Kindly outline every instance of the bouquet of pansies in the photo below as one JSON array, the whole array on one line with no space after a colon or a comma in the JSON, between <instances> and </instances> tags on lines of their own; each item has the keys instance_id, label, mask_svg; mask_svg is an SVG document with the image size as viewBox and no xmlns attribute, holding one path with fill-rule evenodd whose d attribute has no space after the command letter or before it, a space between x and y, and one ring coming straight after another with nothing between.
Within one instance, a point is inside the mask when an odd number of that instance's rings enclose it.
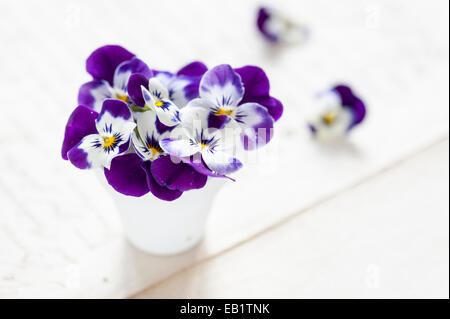
<instances>
[{"instance_id":1,"label":"bouquet of pansies","mask_svg":"<svg viewBox=\"0 0 450 319\"><path fill-rule=\"evenodd\" d=\"M269 95L269 80L261 68L254 66L246 66L234 69L226 64L209 69L201 62L190 63L175 73L152 69L136 56L120 46L108 45L95 50L86 60L86 70L94 79L82 85L78 95L78 106L71 115L66 126L61 156L79 169L103 168L107 182L118 192L126 195L140 197L150 192L159 199L171 201L180 197L184 191L203 188L209 178L225 178L242 167L242 162L236 157L239 152L254 149L269 142L273 134L273 125L282 115L283 107L279 100Z\"/></svg>"}]
</instances>

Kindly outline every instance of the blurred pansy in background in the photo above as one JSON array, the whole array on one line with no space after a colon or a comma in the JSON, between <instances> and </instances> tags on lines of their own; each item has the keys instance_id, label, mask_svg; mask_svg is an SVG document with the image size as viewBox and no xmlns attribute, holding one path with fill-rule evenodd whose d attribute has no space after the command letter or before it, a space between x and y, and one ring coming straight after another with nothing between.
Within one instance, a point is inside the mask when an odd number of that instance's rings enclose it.
<instances>
[{"instance_id":1,"label":"blurred pansy in background","mask_svg":"<svg viewBox=\"0 0 450 319\"><path fill-rule=\"evenodd\" d=\"M297 21L295 21L279 10L275 8L267 7L259 7L257 15L257 27L260 33L266 41L272 44L299 44L304 42L308 38L310 31L305 25Z\"/></svg>"},{"instance_id":2,"label":"blurred pansy in background","mask_svg":"<svg viewBox=\"0 0 450 319\"><path fill-rule=\"evenodd\" d=\"M343 85L338 85L329 90L325 91L318 94L316 100L317 104L308 120L308 126L313 136L318 140L325 142L332 141L343 137L363 121L366 115L366 107L363 101L355 95L350 87Z\"/></svg>"}]
</instances>

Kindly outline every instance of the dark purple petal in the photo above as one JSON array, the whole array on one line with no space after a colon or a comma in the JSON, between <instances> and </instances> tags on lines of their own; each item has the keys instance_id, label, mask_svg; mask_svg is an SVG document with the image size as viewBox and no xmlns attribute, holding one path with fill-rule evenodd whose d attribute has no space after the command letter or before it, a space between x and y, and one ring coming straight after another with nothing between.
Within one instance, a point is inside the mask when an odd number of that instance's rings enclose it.
<instances>
[{"instance_id":1,"label":"dark purple petal","mask_svg":"<svg viewBox=\"0 0 450 319\"><path fill-rule=\"evenodd\" d=\"M82 142L80 141L79 143L72 148L67 152L67 157L74 166L80 169L88 169L91 167L91 163L88 160L88 153L84 150L78 147Z\"/></svg>"},{"instance_id":2,"label":"dark purple petal","mask_svg":"<svg viewBox=\"0 0 450 319\"><path fill-rule=\"evenodd\" d=\"M121 154L127 152L130 146L130 139L123 144L119 146L119 154Z\"/></svg>"},{"instance_id":3,"label":"dark purple petal","mask_svg":"<svg viewBox=\"0 0 450 319\"><path fill-rule=\"evenodd\" d=\"M79 90L78 97L78 104L81 105L87 106L94 109L100 105L103 100L108 98L112 98L110 85L104 80L93 80L82 85Z\"/></svg>"},{"instance_id":4,"label":"dark purple petal","mask_svg":"<svg viewBox=\"0 0 450 319\"><path fill-rule=\"evenodd\" d=\"M208 127L211 128L221 129L225 127L225 125L229 123L231 119L232 118L226 115L215 115L215 114L211 112L208 116Z\"/></svg>"},{"instance_id":5,"label":"dark purple petal","mask_svg":"<svg viewBox=\"0 0 450 319\"><path fill-rule=\"evenodd\" d=\"M251 101L259 104L267 109L269 113L275 121L279 120L283 113L283 106L281 102L277 99L270 96L267 96L263 97L255 98L255 99Z\"/></svg>"},{"instance_id":6,"label":"dark purple petal","mask_svg":"<svg viewBox=\"0 0 450 319\"><path fill-rule=\"evenodd\" d=\"M334 91L340 96L341 100L343 106L352 106L355 102L355 97L352 91L348 86L342 85L338 85L332 89Z\"/></svg>"},{"instance_id":7,"label":"dark purple petal","mask_svg":"<svg viewBox=\"0 0 450 319\"><path fill-rule=\"evenodd\" d=\"M106 45L95 50L88 58L86 62L86 69L89 74L91 74L94 79L102 80L102 79L107 81L113 86L113 79L115 70L119 64L134 57L134 54L128 51L122 47L117 45Z\"/></svg>"},{"instance_id":8,"label":"dark purple petal","mask_svg":"<svg viewBox=\"0 0 450 319\"><path fill-rule=\"evenodd\" d=\"M254 102L254 98L263 97L269 95L270 86L269 81L265 73L260 67L248 65L234 70L241 76L242 81L245 90L243 99L240 103Z\"/></svg>"},{"instance_id":9,"label":"dark purple petal","mask_svg":"<svg viewBox=\"0 0 450 319\"><path fill-rule=\"evenodd\" d=\"M142 107L144 107L145 103L145 100L143 99L141 86L144 86L147 90L148 88L148 81L149 81L147 77L141 74L132 74L129 79L127 88L128 94L131 99L134 103L136 105Z\"/></svg>"},{"instance_id":10,"label":"dark purple petal","mask_svg":"<svg viewBox=\"0 0 450 319\"><path fill-rule=\"evenodd\" d=\"M280 118L283 112L283 106L279 100L270 96L269 94L270 84L266 74L261 68L254 66L245 66L234 70L241 76L241 78L245 89L244 96L240 104L251 102L257 103L265 107L276 122Z\"/></svg>"},{"instance_id":11,"label":"dark purple petal","mask_svg":"<svg viewBox=\"0 0 450 319\"><path fill-rule=\"evenodd\" d=\"M169 131L171 131L177 126L172 126L172 127L164 125L161 121L157 118L155 123L157 132L160 134L162 134Z\"/></svg>"},{"instance_id":12,"label":"dark purple petal","mask_svg":"<svg viewBox=\"0 0 450 319\"><path fill-rule=\"evenodd\" d=\"M147 184L149 188L153 195L162 200L168 201L172 201L178 198L182 195L183 192L179 190L172 190L166 187L159 185L152 176L151 169L152 162L148 161L144 161L146 162L142 162L141 166L144 170L146 174L147 178Z\"/></svg>"},{"instance_id":13,"label":"dark purple petal","mask_svg":"<svg viewBox=\"0 0 450 319\"><path fill-rule=\"evenodd\" d=\"M186 80L190 82L190 83L186 85L183 89L183 91L186 101L190 101L194 99L199 97L199 87L201 79L201 76L193 77L189 77L181 76L177 79L184 80Z\"/></svg>"},{"instance_id":14,"label":"dark purple petal","mask_svg":"<svg viewBox=\"0 0 450 319\"><path fill-rule=\"evenodd\" d=\"M362 122L366 115L366 108L364 103L362 100L355 96L351 88L345 85L338 85L331 89L340 96L341 100L342 106L350 110L353 116L352 122L348 129L349 130L358 124Z\"/></svg>"},{"instance_id":15,"label":"dark purple petal","mask_svg":"<svg viewBox=\"0 0 450 319\"><path fill-rule=\"evenodd\" d=\"M109 184L118 192L128 196L140 197L148 193L149 189L147 182L147 175L145 171L141 166L143 162L139 156L133 153L118 156L113 159L109 170L105 168L104 171L105 176Z\"/></svg>"},{"instance_id":16,"label":"dark purple petal","mask_svg":"<svg viewBox=\"0 0 450 319\"><path fill-rule=\"evenodd\" d=\"M131 119L131 113L126 103L120 100L112 99L106 99L103 103L102 109L98 117L97 122L100 122L104 114L107 112L109 113L115 118L121 117L125 120L127 120Z\"/></svg>"},{"instance_id":17,"label":"dark purple petal","mask_svg":"<svg viewBox=\"0 0 450 319\"><path fill-rule=\"evenodd\" d=\"M257 25L258 29L265 38L271 42L277 42L279 38L278 37L277 35L273 34L268 31L266 25L270 18L271 20L271 14L269 9L262 7L261 7L258 12L257 19Z\"/></svg>"},{"instance_id":18,"label":"dark purple petal","mask_svg":"<svg viewBox=\"0 0 450 319\"><path fill-rule=\"evenodd\" d=\"M358 98L355 97L354 105L351 109L353 117L353 120L349 128L349 130L363 121L366 115L366 108L364 102Z\"/></svg>"},{"instance_id":19,"label":"dark purple petal","mask_svg":"<svg viewBox=\"0 0 450 319\"><path fill-rule=\"evenodd\" d=\"M203 63L198 61L196 61L189 64L188 64L182 68L177 72L177 76L182 76L180 75L187 76L201 76L208 70L207 66Z\"/></svg>"},{"instance_id":20,"label":"dark purple petal","mask_svg":"<svg viewBox=\"0 0 450 319\"><path fill-rule=\"evenodd\" d=\"M180 158L183 162L189 165L195 170L199 173L207 176L223 178L227 178L233 181L235 180L225 175L218 174L210 170L206 165L201 157L200 153L198 153L194 155L193 156Z\"/></svg>"},{"instance_id":21,"label":"dark purple petal","mask_svg":"<svg viewBox=\"0 0 450 319\"><path fill-rule=\"evenodd\" d=\"M80 142L86 135L98 133L95 125L95 121L98 117L98 113L91 109L85 106L78 106L71 114L66 125L65 131L65 135L62 147L62 158L68 161L67 152Z\"/></svg>"},{"instance_id":22,"label":"dark purple petal","mask_svg":"<svg viewBox=\"0 0 450 319\"><path fill-rule=\"evenodd\" d=\"M157 181L159 185L168 187L169 189L176 190L187 191L193 189L199 189L205 186L207 180L207 176L201 174L196 171L189 165L182 162L176 163L172 160L171 156L163 156L154 161L151 166L151 171L153 178Z\"/></svg>"},{"instance_id":23,"label":"dark purple petal","mask_svg":"<svg viewBox=\"0 0 450 319\"><path fill-rule=\"evenodd\" d=\"M148 66L144 62L137 58L132 58L131 60L125 61L120 64L116 69L113 82L114 82L114 87L126 90L129 77L132 74L141 74L147 78L147 79L151 77L152 73Z\"/></svg>"}]
</instances>

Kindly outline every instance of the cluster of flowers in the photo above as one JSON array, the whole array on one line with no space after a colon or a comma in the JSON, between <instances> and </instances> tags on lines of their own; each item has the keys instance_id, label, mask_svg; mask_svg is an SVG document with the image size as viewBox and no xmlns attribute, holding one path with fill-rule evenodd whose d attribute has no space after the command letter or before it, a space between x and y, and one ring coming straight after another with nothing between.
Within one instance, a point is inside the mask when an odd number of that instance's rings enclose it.
<instances>
[{"instance_id":1,"label":"cluster of flowers","mask_svg":"<svg viewBox=\"0 0 450 319\"><path fill-rule=\"evenodd\" d=\"M183 192L204 187L208 178L225 178L242 167L242 163L236 156L236 149L251 150L270 142L274 123L282 115L283 107L279 100L269 95L269 80L261 68L254 66L246 66L234 69L228 65L220 65L210 69L200 62L190 63L175 73L151 69L132 53L120 46L108 45L95 50L86 60L86 70L94 79L80 87L78 98L78 106L71 115L66 126L61 156L79 169L104 168L105 179L116 191L129 196L142 196L150 192L160 199L170 201L179 198ZM225 138L225 129L232 129L231 138Z\"/></svg>"}]
</instances>

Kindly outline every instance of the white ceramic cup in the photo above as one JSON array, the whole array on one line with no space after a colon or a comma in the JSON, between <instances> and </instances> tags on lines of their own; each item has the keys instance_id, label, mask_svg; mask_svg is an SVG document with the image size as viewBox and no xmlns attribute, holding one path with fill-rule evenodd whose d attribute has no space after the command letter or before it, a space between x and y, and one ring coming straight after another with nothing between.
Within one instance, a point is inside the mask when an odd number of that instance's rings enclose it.
<instances>
[{"instance_id":1,"label":"white ceramic cup","mask_svg":"<svg viewBox=\"0 0 450 319\"><path fill-rule=\"evenodd\" d=\"M97 175L114 198L121 216L125 233L129 241L135 246L141 250L154 255L175 255L189 250L198 244L202 239L204 235L206 222L214 200L217 194L227 179L223 178L213 178L209 177L206 186L199 190L192 190L184 192L181 197L176 200L169 202L161 200L149 193L141 197L125 196L115 191L107 182L104 176L103 171L99 170Z\"/></svg>"}]
</instances>

